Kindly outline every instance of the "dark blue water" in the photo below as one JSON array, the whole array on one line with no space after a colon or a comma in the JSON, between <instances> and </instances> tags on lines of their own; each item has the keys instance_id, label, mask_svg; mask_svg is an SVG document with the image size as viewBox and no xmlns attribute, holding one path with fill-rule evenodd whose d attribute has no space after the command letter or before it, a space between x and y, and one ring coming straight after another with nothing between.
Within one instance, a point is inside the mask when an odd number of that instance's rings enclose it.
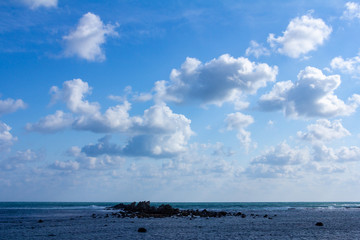
<instances>
[{"instance_id":1,"label":"dark blue water","mask_svg":"<svg viewBox=\"0 0 360 240\"><path fill-rule=\"evenodd\" d=\"M216 211L222 211L220 210L236 212L234 211L257 210L265 210L269 211L274 210L278 211L281 210L335 210L360 208L360 202L152 202L151 205L156 206L163 204L169 204L176 208L185 209L198 209L200 210L204 209ZM22 214L20 215L42 214L51 212L54 214L66 214L96 211L102 211L106 208L117 204L120 202L0 202L0 216L6 214L15 215Z\"/></svg>"}]
</instances>

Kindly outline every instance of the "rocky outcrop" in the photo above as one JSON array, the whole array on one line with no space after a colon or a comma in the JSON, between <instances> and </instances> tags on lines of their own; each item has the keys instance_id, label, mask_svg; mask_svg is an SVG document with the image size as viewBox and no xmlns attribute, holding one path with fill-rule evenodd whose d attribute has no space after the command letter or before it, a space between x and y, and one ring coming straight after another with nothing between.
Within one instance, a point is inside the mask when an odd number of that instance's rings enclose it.
<instances>
[{"instance_id":1,"label":"rocky outcrop","mask_svg":"<svg viewBox=\"0 0 360 240\"><path fill-rule=\"evenodd\" d=\"M223 211L209 211L205 209L201 211L199 210L181 210L177 208L173 208L170 204L163 204L157 207L150 205L150 201L144 201L138 203L134 202L130 204L125 204L121 203L106 209L111 210L121 210L118 212L113 212L111 216L120 218L129 217L148 218L150 217L159 218L176 216L179 217L191 217L189 218L198 217L214 217L235 216L239 216L245 219L246 215L240 212L234 213Z\"/></svg>"}]
</instances>

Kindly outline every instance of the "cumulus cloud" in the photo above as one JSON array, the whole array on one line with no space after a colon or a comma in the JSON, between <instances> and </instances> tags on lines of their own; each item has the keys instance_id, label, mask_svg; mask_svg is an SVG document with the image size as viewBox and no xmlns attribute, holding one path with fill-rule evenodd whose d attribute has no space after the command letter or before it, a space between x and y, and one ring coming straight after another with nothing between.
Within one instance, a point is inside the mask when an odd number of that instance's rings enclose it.
<instances>
[{"instance_id":1,"label":"cumulus cloud","mask_svg":"<svg viewBox=\"0 0 360 240\"><path fill-rule=\"evenodd\" d=\"M250 45L246 50L246 55L248 56L253 55L257 58L258 58L263 55L267 56L270 55L270 51L266 48L264 47L260 44L255 41L251 41L250 44Z\"/></svg>"},{"instance_id":2,"label":"cumulus cloud","mask_svg":"<svg viewBox=\"0 0 360 240\"><path fill-rule=\"evenodd\" d=\"M100 111L100 104L96 102L90 102L85 99L85 96L91 94L91 87L85 82L80 79L73 79L75 80L65 81L61 89L54 85L49 92L52 94L52 103L59 101L64 102L71 113L65 113L61 111L56 111L56 113L45 117L41 119L36 123L28 123L26 129L30 131L37 131L45 133L50 133L63 130L69 127L79 130L88 130L88 131L104 133L109 132L122 132L127 130L131 125L137 121L137 117L131 118L128 112L132 105L126 101L122 104L110 107L106 110L103 115Z\"/></svg>"},{"instance_id":3,"label":"cumulus cloud","mask_svg":"<svg viewBox=\"0 0 360 240\"><path fill-rule=\"evenodd\" d=\"M124 159L118 156L111 156L106 154L99 156L93 157L95 156L88 156L84 153L83 153L79 147L74 146L67 151L67 156L74 159L65 161L56 161L48 167L55 169L66 171L70 172L80 170L107 170L112 169L119 168L124 161Z\"/></svg>"},{"instance_id":4,"label":"cumulus cloud","mask_svg":"<svg viewBox=\"0 0 360 240\"><path fill-rule=\"evenodd\" d=\"M356 146L352 146L348 147L342 146L344 147L339 148L337 151L338 160L341 161L360 161L360 148Z\"/></svg>"},{"instance_id":5,"label":"cumulus cloud","mask_svg":"<svg viewBox=\"0 0 360 240\"><path fill-rule=\"evenodd\" d=\"M63 84L62 89L60 89L56 86L51 87L50 92L52 95L52 102L59 100L65 102L70 111L74 113L85 114L98 114L100 107L98 103L90 103L84 99L87 94L91 94L92 88L85 82L80 79L73 79L75 80L65 81Z\"/></svg>"},{"instance_id":6,"label":"cumulus cloud","mask_svg":"<svg viewBox=\"0 0 360 240\"><path fill-rule=\"evenodd\" d=\"M104 25L99 16L89 12L82 16L75 30L71 31L68 35L63 37L66 46L65 51L65 56L77 56L81 58L85 59L89 61L101 61L105 60L105 55L101 47L106 41L106 37L111 36L116 36L119 34L114 30L116 26L110 24Z\"/></svg>"},{"instance_id":7,"label":"cumulus cloud","mask_svg":"<svg viewBox=\"0 0 360 240\"><path fill-rule=\"evenodd\" d=\"M240 141L240 142L245 148L247 150L249 149L251 142L251 133L245 130L246 126L247 127L254 122L254 119L249 115L245 115L239 112L234 113L228 114L225 120L226 124L227 130L235 130L239 133L237 133L237 137Z\"/></svg>"},{"instance_id":8,"label":"cumulus cloud","mask_svg":"<svg viewBox=\"0 0 360 240\"><path fill-rule=\"evenodd\" d=\"M277 66L271 67L268 64L252 62L243 57L235 58L226 53L218 58L210 61L204 64L197 59L188 57L182 65L180 69L173 69L170 75L170 82L164 81L159 81L155 83L156 100L165 101L173 101L181 103L192 102L196 101L202 104L215 104L219 106L226 102L243 103L240 98L247 94L252 94L256 93L258 89L266 86L268 82L274 82L278 71Z\"/></svg>"},{"instance_id":9,"label":"cumulus cloud","mask_svg":"<svg viewBox=\"0 0 360 240\"><path fill-rule=\"evenodd\" d=\"M139 132L139 135L133 137L124 148L124 153L130 155L136 155L165 156L177 154L186 150L186 146L189 139L194 134L190 127L191 121L183 115L174 113L172 111L166 104L157 104L144 111L144 114L141 121L133 127L132 132Z\"/></svg>"},{"instance_id":10,"label":"cumulus cloud","mask_svg":"<svg viewBox=\"0 0 360 240\"><path fill-rule=\"evenodd\" d=\"M326 119L319 119L321 120L317 120L315 124L311 124L307 126L308 132L302 133L304 132L299 131L297 134L299 138L309 141L314 142L330 141L336 139L345 137L350 135L350 132L342 126L341 121L342 120L335 120L332 122Z\"/></svg>"},{"instance_id":11,"label":"cumulus cloud","mask_svg":"<svg viewBox=\"0 0 360 240\"><path fill-rule=\"evenodd\" d=\"M86 146L84 150L89 156L102 155L100 154L116 155L125 154L123 155L144 156L163 157L177 154L186 150L186 146L188 141L193 134L190 125L191 121L183 115L174 113L165 103L158 103L148 109L145 110L143 116L130 116L129 111L131 107L130 103L126 101L122 104L110 107L102 114L100 111L100 105L96 102L90 102L85 99L85 96L91 93L91 87L80 79L73 80L64 82L62 88L54 87L51 88L52 98L52 102L60 101L64 102L71 113L65 113L62 111L58 111L54 114L46 116L35 123L28 123L26 127L27 131L36 131L44 133L50 133L70 128L78 130L90 131L98 133L120 133L125 135L130 139L125 145L120 147L110 144L107 138L101 139L98 144Z\"/></svg>"},{"instance_id":12,"label":"cumulus cloud","mask_svg":"<svg viewBox=\"0 0 360 240\"><path fill-rule=\"evenodd\" d=\"M63 111L57 110L54 115L49 115L45 117L40 119L38 122L33 124L27 123L25 128L29 131L33 131L45 133L53 133L62 130L71 126L74 120L71 114L65 113Z\"/></svg>"},{"instance_id":13,"label":"cumulus cloud","mask_svg":"<svg viewBox=\"0 0 360 240\"><path fill-rule=\"evenodd\" d=\"M355 18L356 18L360 19L360 5L358 3L352 2L347 2L345 5L346 10L343 13L342 18L345 19L351 20Z\"/></svg>"},{"instance_id":14,"label":"cumulus cloud","mask_svg":"<svg viewBox=\"0 0 360 240\"><path fill-rule=\"evenodd\" d=\"M341 71L342 73L349 74L357 75L357 77L360 73L360 57L358 56L351 58L344 59L340 56L337 57L333 58L330 64L330 65L332 69Z\"/></svg>"},{"instance_id":15,"label":"cumulus cloud","mask_svg":"<svg viewBox=\"0 0 360 240\"><path fill-rule=\"evenodd\" d=\"M258 164L258 163L270 165L296 165L308 162L311 158L310 152L307 148L303 149L297 148L291 148L286 142L282 142L282 143L276 146L277 147L272 147L267 151L263 154L257 157L256 157L252 160L252 164Z\"/></svg>"},{"instance_id":16,"label":"cumulus cloud","mask_svg":"<svg viewBox=\"0 0 360 240\"><path fill-rule=\"evenodd\" d=\"M334 149L330 147L328 147L323 144L317 144L313 146L313 151L314 161L335 162L354 162L359 161L360 157L360 148L356 146L343 146L337 149Z\"/></svg>"},{"instance_id":17,"label":"cumulus cloud","mask_svg":"<svg viewBox=\"0 0 360 240\"><path fill-rule=\"evenodd\" d=\"M322 45L329 36L332 31L331 27L327 26L323 20L319 18L314 18L310 15L304 15L304 16L292 19L283 34L283 36L275 37L275 34L270 34L267 40L272 48L276 49L280 53L288 56L292 58L297 58L311 51L316 50L318 46Z\"/></svg>"},{"instance_id":18,"label":"cumulus cloud","mask_svg":"<svg viewBox=\"0 0 360 240\"><path fill-rule=\"evenodd\" d=\"M127 130L132 135L129 140L124 146L109 143L109 137L104 137L96 144L85 145L81 150L89 156L96 156L104 154L113 155L141 156L162 157L167 157L175 155L185 151L187 143L193 133L190 126L191 121L182 115L173 113L171 109L163 103L152 107L144 111L144 115L137 120L139 121Z\"/></svg>"},{"instance_id":19,"label":"cumulus cloud","mask_svg":"<svg viewBox=\"0 0 360 240\"><path fill-rule=\"evenodd\" d=\"M325 145L323 141L330 141L330 138L340 138L349 134L347 130L342 127L340 121L319 120L316 124L312 124L308 126L309 133L303 134L297 134L305 139L311 141L311 146L302 146L292 147L284 141L278 145L269 149L262 154L253 158L245 172L248 176L256 178L285 178L302 177L311 173L320 174L327 174L343 172L347 169L345 162L355 162L360 160L360 148L356 146L342 146L336 149ZM316 130L316 127L321 128Z\"/></svg>"},{"instance_id":20,"label":"cumulus cloud","mask_svg":"<svg viewBox=\"0 0 360 240\"><path fill-rule=\"evenodd\" d=\"M71 171L78 170L80 165L78 162L74 161L60 161L56 160L50 167L54 169L63 170L69 170Z\"/></svg>"},{"instance_id":21,"label":"cumulus cloud","mask_svg":"<svg viewBox=\"0 0 360 240\"><path fill-rule=\"evenodd\" d=\"M89 144L83 147L81 150L83 152L88 156L98 156L103 154L114 155L121 155L123 151L123 148L120 146L119 145L110 143L110 139L111 137L112 136L108 135L104 137L99 139L97 144Z\"/></svg>"},{"instance_id":22,"label":"cumulus cloud","mask_svg":"<svg viewBox=\"0 0 360 240\"><path fill-rule=\"evenodd\" d=\"M51 8L52 7L57 7L58 0L22 0L23 3L32 9L35 9L41 7Z\"/></svg>"},{"instance_id":23,"label":"cumulus cloud","mask_svg":"<svg viewBox=\"0 0 360 240\"><path fill-rule=\"evenodd\" d=\"M18 110L19 109L23 109L27 106L26 105L23 101L24 100L19 99L15 100L10 98L4 100L0 100L0 115L2 115L14 112Z\"/></svg>"},{"instance_id":24,"label":"cumulus cloud","mask_svg":"<svg viewBox=\"0 0 360 240\"><path fill-rule=\"evenodd\" d=\"M11 127L8 125L0 121L0 152L3 151L7 151L12 146L15 141L17 141L17 137L15 137L9 132L11 131Z\"/></svg>"},{"instance_id":25,"label":"cumulus cloud","mask_svg":"<svg viewBox=\"0 0 360 240\"><path fill-rule=\"evenodd\" d=\"M272 147L264 153L252 159L250 164L245 171L248 176L254 178L287 178L300 177L302 176L307 165L312 163L313 158L311 152L309 148L292 148L285 141L274 147Z\"/></svg>"},{"instance_id":26,"label":"cumulus cloud","mask_svg":"<svg viewBox=\"0 0 360 240\"><path fill-rule=\"evenodd\" d=\"M298 81L294 83L290 81L280 82L276 83L270 92L261 96L259 101L259 105L261 109L266 111L283 110L286 116L297 117L329 117L349 115L353 113L359 105L360 101L359 95L355 94L348 99L348 104L345 103L334 94L334 90L337 89L341 82L339 75L333 75L327 76L323 74L321 70L313 67L307 67L298 74Z\"/></svg>"}]
</instances>

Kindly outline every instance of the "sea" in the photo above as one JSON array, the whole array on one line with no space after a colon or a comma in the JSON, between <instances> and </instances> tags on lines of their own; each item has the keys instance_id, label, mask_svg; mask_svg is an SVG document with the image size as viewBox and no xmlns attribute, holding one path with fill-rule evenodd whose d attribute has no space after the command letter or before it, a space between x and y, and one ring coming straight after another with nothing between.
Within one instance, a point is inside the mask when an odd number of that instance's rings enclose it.
<instances>
[{"instance_id":1,"label":"sea","mask_svg":"<svg viewBox=\"0 0 360 240\"><path fill-rule=\"evenodd\" d=\"M209 211L243 212L258 211L281 211L304 210L332 210L359 209L360 212L360 202L151 202L151 206L159 206L162 204L169 204L173 207L183 210L188 209L201 210L205 209ZM0 202L0 219L8 218L27 217L40 217L50 215L55 217L68 216L75 216L92 212L106 212L106 208L120 203L118 202ZM131 202L121 202L128 205Z\"/></svg>"},{"instance_id":2,"label":"sea","mask_svg":"<svg viewBox=\"0 0 360 240\"><path fill-rule=\"evenodd\" d=\"M360 202L151 202L151 206L158 206L162 204L169 204L173 207L183 210L187 209L215 211L240 212L247 214L246 218L231 216L220 218L194 218L190 217L154 218L118 218L112 214L112 210L105 209L120 202L0 202L0 240L19 239L93 239L145 239L149 240L174 239L267 239L340 239L360 239ZM145 228L147 233L139 232L138 228Z\"/></svg>"}]
</instances>

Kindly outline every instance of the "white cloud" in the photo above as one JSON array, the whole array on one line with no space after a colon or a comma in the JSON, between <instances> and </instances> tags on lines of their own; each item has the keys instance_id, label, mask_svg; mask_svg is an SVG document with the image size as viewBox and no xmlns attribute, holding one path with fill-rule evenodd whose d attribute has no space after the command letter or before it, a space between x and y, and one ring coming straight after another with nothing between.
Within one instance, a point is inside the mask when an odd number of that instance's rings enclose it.
<instances>
[{"instance_id":1,"label":"white cloud","mask_svg":"<svg viewBox=\"0 0 360 240\"><path fill-rule=\"evenodd\" d=\"M80 166L80 164L78 162L74 161L60 161L56 160L51 166L52 168L62 170L78 170Z\"/></svg>"},{"instance_id":2,"label":"white cloud","mask_svg":"<svg viewBox=\"0 0 360 240\"><path fill-rule=\"evenodd\" d=\"M70 171L85 170L109 170L119 168L125 160L118 156L112 156L105 154L98 156L88 156L84 153L83 153L79 147L74 146L67 151L67 155L74 160L60 161L56 161L49 167L55 169L67 171L72 172Z\"/></svg>"},{"instance_id":3,"label":"white cloud","mask_svg":"<svg viewBox=\"0 0 360 240\"><path fill-rule=\"evenodd\" d=\"M326 119L319 119L321 120L317 120L315 124L310 124L312 125L307 126L308 132L304 133L300 131L297 134L301 139L313 142L331 141L332 140L345 137L350 135L350 132L342 126L341 121L342 120L335 120L332 122Z\"/></svg>"},{"instance_id":4,"label":"white cloud","mask_svg":"<svg viewBox=\"0 0 360 240\"><path fill-rule=\"evenodd\" d=\"M314 161L336 162L356 162L360 161L360 148L356 146L343 146L337 149L334 149L326 146L322 144L317 144L313 146L313 151Z\"/></svg>"},{"instance_id":5,"label":"white cloud","mask_svg":"<svg viewBox=\"0 0 360 240\"><path fill-rule=\"evenodd\" d=\"M85 96L91 93L91 87L85 82L80 79L75 79L70 81L65 81L61 89L55 86L52 87L50 91L52 95L52 103L59 101L64 102L72 114L59 111L52 115L49 115L32 124L28 123L26 127L29 131L49 132L48 133L60 131L69 127L80 130L86 130L103 133L106 132L125 132L131 125L137 121L137 118L130 118L128 112L132 106L126 101L122 104L111 107L109 107L103 115L100 111L100 104L96 102L90 102L85 100Z\"/></svg>"},{"instance_id":6,"label":"white cloud","mask_svg":"<svg viewBox=\"0 0 360 240\"><path fill-rule=\"evenodd\" d=\"M204 64L197 59L188 57L182 65L180 69L173 69L170 75L170 82L163 81L159 81L155 83L156 100L161 101L192 102L199 102L202 104L215 104L219 106L226 102L232 102L237 103L242 102L241 97L247 94L254 94L258 89L266 86L267 82L271 82L275 81L277 73L277 66L272 67L263 63L254 63L243 57L235 58L226 53L218 58L210 61Z\"/></svg>"},{"instance_id":7,"label":"white cloud","mask_svg":"<svg viewBox=\"0 0 360 240\"><path fill-rule=\"evenodd\" d=\"M74 113L83 114L98 114L100 107L98 103L90 103L83 98L88 94L92 94L91 93L92 88L85 82L80 79L73 79L75 80L65 81L63 84L62 89L57 88L59 87L54 86L49 90L52 95L52 102L59 100L64 101L69 109Z\"/></svg>"},{"instance_id":8,"label":"white cloud","mask_svg":"<svg viewBox=\"0 0 360 240\"><path fill-rule=\"evenodd\" d=\"M103 154L114 155L142 156L159 157L164 157L173 156L183 152L186 150L187 143L191 136L194 134L191 129L190 126L191 121L183 115L173 113L171 109L164 104L158 104L144 111L144 115L138 118L138 122L126 131L131 136L128 142L123 147L116 144L110 144L108 136L99 140L99 143L87 145L81 150L89 156L98 156Z\"/></svg>"},{"instance_id":9,"label":"white cloud","mask_svg":"<svg viewBox=\"0 0 360 240\"><path fill-rule=\"evenodd\" d=\"M138 116L130 117L129 112L131 105L126 100L123 104L109 107L103 115L100 111L100 105L96 102L89 102L84 97L91 92L91 87L80 79L75 79L64 83L61 89L55 86L51 88L51 93L53 94L52 103L60 100L66 104L71 113L65 113L61 111L56 111L54 115L49 115L32 124L28 123L26 127L28 131L36 131L46 133L50 133L69 128L100 133L121 133L129 137L129 141L123 146L111 145L106 138L100 140L98 144L94 145L90 145L84 148L89 155L99 155L103 154L116 155L125 155L163 157L171 155L175 155L186 150L186 146L188 141L193 134L190 125L191 121L183 115L174 113L165 103L159 103L144 111L143 116Z\"/></svg>"},{"instance_id":10,"label":"white cloud","mask_svg":"<svg viewBox=\"0 0 360 240\"><path fill-rule=\"evenodd\" d=\"M0 115L2 115L17 111L19 109L23 109L27 106L26 105L23 101L24 100L18 99L16 100L8 98L9 99L4 100L0 100Z\"/></svg>"},{"instance_id":11,"label":"white cloud","mask_svg":"<svg viewBox=\"0 0 360 240\"><path fill-rule=\"evenodd\" d=\"M332 148L330 148L325 145L321 143L315 142L313 146L312 145L313 155L313 160L319 162L321 161L326 162L332 162L337 160L338 158L336 151Z\"/></svg>"},{"instance_id":12,"label":"white cloud","mask_svg":"<svg viewBox=\"0 0 360 240\"><path fill-rule=\"evenodd\" d=\"M17 139L16 137L12 136L11 132L10 134L11 127L6 124L2 122L0 122L0 152L9 150L9 149Z\"/></svg>"},{"instance_id":13,"label":"white cloud","mask_svg":"<svg viewBox=\"0 0 360 240\"><path fill-rule=\"evenodd\" d=\"M328 164L321 163L317 162L310 162L306 167L308 171L314 171L319 174L327 174L342 173L346 171L346 166L341 165L332 163Z\"/></svg>"},{"instance_id":14,"label":"white cloud","mask_svg":"<svg viewBox=\"0 0 360 240\"><path fill-rule=\"evenodd\" d=\"M246 50L246 55L248 56L253 55L257 58L258 58L263 55L267 56L270 55L270 51L266 48L264 47L260 44L255 41L252 40L250 43L250 45Z\"/></svg>"},{"instance_id":15,"label":"white cloud","mask_svg":"<svg viewBox=\"0 0 360 240\"><path fill-rule=\"evenodd\" d=\"M339 159L339 161L360 161L360 148L356 146L352 146L348 147L343 146L337 150L337 155Z\"/></svg>"},{"instance_id":16,"label":"white cloud","mask_svg":"<svg viewBox=\"0 0 360 240\"><path fill-rule=\"evenodd\" d=\"M135 125L131 132L139 132L140 134L132 138L124 149L124 153L132 155L142 155L163 156L177 154L186 150L186 146L189 139L194 134L190 126L191 120L187 119L184 115L173 113L171 109L164 104L157 104L144 111L142 121Z\"/></svg>"},{"instance_id":17,"label":"white cloud","mask_svg":"<svg viewBox=\"0 0 360 240\"><path fill-rule=\"evenodd\" d=\"M282 142L282 143L276 146L271 148L262 155L261 155L257 157L252 160L252 164L258 164L258 163L270 165L277 165L281 166L286 165L294 165L303 164L311 160L311 156L309 150L306 148L303 149L299 148L291 148L286 142Z\"/></svg>"},{"instance_id":18,"label":"white cloud","mask_svg":"<svg viewBox=\"0 0 360 240\"><path fill-rule=\"evenodd\" d=\"M282 36L275 38L274 34L269 34L268 41L271 47L275 49L280 53L288 56L293 58L297 58L311 51L316 50L318 46L322 45L329 36L332 31L331 27L327 26L323 20L319 18L314 18L310 15L305 15L300 18L299 17L292 19L284 32Z\"/></svg>"},{"instance_id":19,"label":"white cloud","mask_svg":"<svg viewBox=\"0 0 360 240\"><path fill-rule=\"evenodd\" d=\"M360 5L358 3L352 2L347 2L345 5L346 10L343 13L343 14L342 18L351 20L355 18L360 18Z\"/></svg>"},{"instance_id":20,"label":"white cloud","mask_svg":"<svg viewBox=\"0 0 360 240\"><path fill-rule=\"evenodd\" d=\"M293 117L329 117L349 115L355 111L360 102L360 95L355 94L350 98L348 100L350 104L346 104L333 93L337 89L341 82L339 75L335 75L325 76L320 69L312 67L307 67L298 74L298 81L294 83L290 81L280 82L276 83L270 92L260 97L259 104L260 108L266 111L283 110L285 115Z\"/></svg>"},{"instance_id":21,"label":"white cloud","mask_svg":"<svg viewBox=\"0 0 360 240\"><path fill-rule=\"evenodd\" d=\"M26 130L47 133L51 133L56 132L62 130L71 126L74 120L71 114L65 113L59 110L52 115L49 115L45 117L40 119L37 123L32 124L28 123L26 126Z\"/></svg>"},{"instance_id":22,"label":"white cloud","mask_svg":"<svg viewBox=\"0 0 360 240\"><path fill-rule=\"evenodd\" d=\"M58 0L22 0L22 2L32 9L35 9L40 7L44 7L48 8L53 7L57 7Z\"/></svg>"},{"instance_id":23,"label":"white cloud","mask_svg":"<svg viewBox=\"0 0 360 240\"><path fill-rule=\"evenodd\" d=\"M117 32L114 30L116 26L110 24L104 25L99 16L89 12L82 16L75 30L73 30L69 35L62 37L65 41L66 47L65 52L65 56L74 56L74 55L89 61L101 61L105 60L105 55L101 47L105 42L107 36L118 36Z\"/></svg>"},{"instance_id":24,"label":"white cloud","mask_svg":"<svg viewBox=\"0 0 360 240\"><path fill-rule=\"evenodd\" d=\"M14 155L7 158L2 162L0 166L5 170L9 171L18 169L25 168L28 163L33 163L33 162L42 160L43 156L40 155L42 154L37 153L30 149L28 149L24 151L17 151Z\"/></svg>"},{"instance_id":25,"label":"white cloud","mask_svg":"<svg viewBox=\"0 0 360 240\"><path fill-rule=\"evenodd\" d=\"M80 149L79 150L83 152L88 156L94 157L97 156L105 154L110 155L121 155L123 152L123 147L119 146L120 145L110 143L110 139L111 137L112 136L108 135L104 137L99 139L97 144L89 144Z\"/></svg>"},{"instance_id":26,"label":"white cloud","mask_svg":"<svg viewBox=\"0 0 360 240\"><path fill-rule=\"evenodd\" d=\"M246 172L249 177L258 178L280 178L293 177L299 174L299 169L297 166L291 165L279 166L281 165L271 165L260 163L256 164L253 164L248 167L245 172Z\"/></svg>"},{"instance_id":27,"label":"white cloud","mask_svg":"<svg viewBox=\"0 0 360 240\"><path fill-rule=\"evenodd\" d=\"M331 68L335 70L339 70L343 73L348 74L359 75L360 73L360 57L358 56L356 56L352 58L348 58L345 60L340 56L338 57L333 58L330 64Z\"/></svg>"},{"instance_id":28,"label":"white cloud","mask_svg":"<svg viewBox=\"0 0 360 240\"><path fill-rule=\"evenodd\" d=\"M247 150L249 149L251 142L251 134L250 132L245 130L246 126L247 127L254 122L254 119L249 115L245 115L239 112L234 113L228 114L225 120L227 126L227 130L235 130L239 133L237 133L237 137L240 141L240 142L245 148Z\"/></svg>"}]
</instances>

